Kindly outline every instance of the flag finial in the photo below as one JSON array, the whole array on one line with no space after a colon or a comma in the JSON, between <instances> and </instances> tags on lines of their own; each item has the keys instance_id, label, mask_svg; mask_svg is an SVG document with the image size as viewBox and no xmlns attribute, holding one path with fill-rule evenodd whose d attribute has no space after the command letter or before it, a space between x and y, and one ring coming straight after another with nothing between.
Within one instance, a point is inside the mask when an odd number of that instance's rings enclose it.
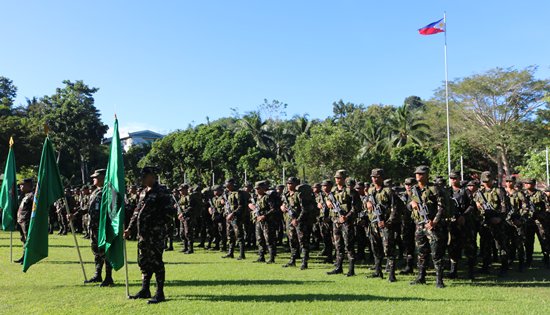
<instances>
[{"instance_id":1,"label":"flag finial","mask_svg":"<svg viewBox=\"0 0 550 315\"><path fill-rule=\"evenodd\" d=\"M117 116L115 112L114 116L116 120L117 118Z\"/></svg>"},{"instance_id":2,"label":"flag finial","mask_svg":"<svg viewBox=\"0 0 550 315\"><path fill-rule=\"evenodd\" d=\"M10 148L13 146L14 142L13 137L10 137L9 144Z\"/></svg>"}]
</instances>

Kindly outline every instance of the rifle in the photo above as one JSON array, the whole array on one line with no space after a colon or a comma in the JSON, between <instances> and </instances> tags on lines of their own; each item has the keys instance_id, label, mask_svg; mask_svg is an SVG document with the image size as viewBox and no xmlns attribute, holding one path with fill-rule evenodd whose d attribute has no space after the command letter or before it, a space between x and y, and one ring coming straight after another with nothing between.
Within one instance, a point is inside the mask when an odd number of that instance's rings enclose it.
<instances>
[{"instance_id":1,"label":"rifle","mask_svg":"<svg viewBox=\"0 0 550 315\"><path fill-rule=\"evenodd\" d=\"M532 216L535 212L536 211L535 206L531 200L530 198L531 198L528 193L525 193L524 195L526 203L528 210L531 215Z\"/></svg>"},{"instance_id":2,"label":"rifle","mask_svg":"<svg viewBox=\"0 0 550 315\"><path fill-rule=\"evenodd\" d=\"M482 206L484 213L484 221L486 221L490 218L496 216L496 211L492 205L488 203L488 202L486 198L480 189L477 193L481 198L482 200Z\"/></svg>"},{"instance_id":3,"label":"rifle","mask_svg":"<svg viewBox=\"0 0 550 315\"><path fill-rule=\"evenodd\" d=\"M231 211L230 206L228 201L227 192L224 192L222 195L222 197L224 201L224 208L226 212L226 214L229 214Z\"/></svg>"},{"instance_id":4,"label":"rifle","mask_svg":"<svg viewBox=\"0 0 550 315\"><path fill-rule=\"evenodd\" d=\"M334 196L335 195L331 192L328 196L330 200L334 207L332 210L332 211L340 216L344 216L345 215L345 211L342 210L341 207L340 203L338 202Z\"/></svg>"},{"instance_id":5,"label":"rifle","mask_svg":"<svg viewBox=\"0 0 550 315\"><path fill-rule=\"evenodd\" d=\"M421 216L422 220L420 223L428 223L429 221L428 215L429 211L426 204L422 201L422 199L418 186L414 186L412 189L413 195L417 196L419 200L418 204L418 208L417 210L419 215Z\"/></svg>"},{"instance_id":6,"label":"rifle","mask_svg":"<svg viewBox=\"0 0 550 315\"><path fill-rule=\"evenodd\" d=\"M376 201L376 200L372 194L371 193L368 197L369 200L373 206L373 214L375 215L375 219L370 222L372 223L376 223L382 221L380 217L382 214L380 203L379 205Z\"/></svg>"},{"instance_id":7,"label":"rifle","mask_svg":"<svg viewBox=\"0 0 550 315\"><path fill-rule=\"evenodd\" d=\"M321 201L323 208L321 209L323 213L323 217L325 218L329 216L329 210L326 203L324 196L322 191L319 193L321 197Z\"/></svg>"},{"instance_id":8,"label":"rifle","mask_svg":"<svg viewBox=\"0 0 550 315\"><path fill-rule=\"evenodd\" d=\"M285 204L286 204L287 210L288 215L292 218L294 216L294 212L295 212L291 206L287 196L285 192L283 192L282 197Z\"/></svg>"},{"instance_id":9,"label":"rifle","mask_svg":"<svg viewBox=\"0 0 550 315\"><path fill-rule=\"evenodd\" d=\"M259 217L260 216L260 212L259 207L255 198L251 195L251 198L250 198L255 209L254 211L254 215L255 217Z\"/></svg>"}]
</instances>

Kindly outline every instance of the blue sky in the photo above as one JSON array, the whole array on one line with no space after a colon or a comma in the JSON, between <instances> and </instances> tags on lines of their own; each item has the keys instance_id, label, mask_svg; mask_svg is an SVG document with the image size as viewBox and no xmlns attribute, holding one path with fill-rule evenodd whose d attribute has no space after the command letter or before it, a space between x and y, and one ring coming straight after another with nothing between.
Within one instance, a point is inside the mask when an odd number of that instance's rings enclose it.
<instances>
[{"instance_id":1,"label":"blue sky","mask_svg":"<svg viewBox=\"0 0 550 315\"><path fill-rule=\"evenodd\" d=\"M81 80L100 89L96 96L96 105L101 111L104 122L111 125L115 110L123 130L150 129L162 133L204 122L207 115L212 119L230 115L230 108L238 108L241 113L255 109L266 98L279 100L288 104L288 116L307 113L314 118L324 118L332 113L332 103L340 99L367 105L378 103L398 105L410 94L429 99L444 79L443 52L443 35L420 36L417 29L440 18L447 10L449 79L466 76L496 67L539 65L538 77L550 78L550 2L525 0L520 2L510 1L316 1L51 1L3 1L1 10L2 36L0 55L0 74L13 80L19 89L17 103L24 103L26 98L54 93L64 79Z\"/></svg>"}]
</instances>

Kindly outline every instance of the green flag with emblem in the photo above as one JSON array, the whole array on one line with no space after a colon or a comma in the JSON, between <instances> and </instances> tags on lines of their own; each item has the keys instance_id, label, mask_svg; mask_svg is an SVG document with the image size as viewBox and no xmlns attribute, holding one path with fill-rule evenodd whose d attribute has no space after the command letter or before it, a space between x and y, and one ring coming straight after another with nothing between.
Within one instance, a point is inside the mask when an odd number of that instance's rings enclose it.
<instances>
[{"instance_id":1,"label":"green flag with emblem","mask_svg":"<svg viewBox=\"0 0 550 315\"><path fill-rule=\"evenodd\" d=\"M13 138L10 138L10 146L6 163L2 186L0 192L0 209L2 212L2 228L6 231L15 231L16 221L18 206L17 201L18 201L16 177L16 170L15 159L13 149Z\"/></svg>"},{"instance_id":2,"label":"green flag with emblem","mask_svg":"<svg viewBox=\"0 0 550 315\"><path fill-rule=\"evenodd\" d=\"M47 257L48 255L48 241L49 231L48 227L49 211L54 202L64 197L64 191L55 157L54 150L48 136L46 137L43 148L38 175L38 179L35 192L29 229L25 249L23 267L23 271L26 272L30 266Z\"/></svg>"},{"instance_id":3,"label":"green flag with emblem","mask_svg":"<svg viewBox=\"0 0 550 315\"><path fill-rule=\"evenodd\" d=\"M98 236L98 246L105 251L107 261L110 263L115 270L119 270L124 264L124 250L123 243L125 197L125 188L124 165L122 155L122 150L118 128L118 121L115 117L113 138L112 139L110 149L110 156L106 172L105 183L103 187L100 211L100 216Z\"/></svg>"}]
</instances>

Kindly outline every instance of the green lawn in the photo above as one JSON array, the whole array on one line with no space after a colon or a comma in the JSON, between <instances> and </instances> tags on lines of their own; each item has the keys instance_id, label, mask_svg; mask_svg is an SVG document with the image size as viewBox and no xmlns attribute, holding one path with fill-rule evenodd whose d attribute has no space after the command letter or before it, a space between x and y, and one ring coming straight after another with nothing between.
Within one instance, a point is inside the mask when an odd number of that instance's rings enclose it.
<instances>
[{"instance_id":1,"label":"green lawn","mask_svg":"<svg viewBox=\"0 0 550 315\"><path fill-rule=\"evenodd\" d=\"M50 235L50 248L49 257L23 273L19 264L9 262L9 233L0 232L0 314L48 313L52 314L111 313L136 314L146 313L259 314L325 314L409 313L452 314L481 313L550 314L550 271L540 269L540 257L536 257L535 268L520 274L512 270L507 278L498 279L494 276L489 276L472 283L466 280L446 281L447 289L435 289L433 271L428 274L428 286L412 286L408 284L413 276L398 276L398 282L390 284L384 279L366 279L365 275L371 271L362 264L357 270L358 276L349 278L342 275L328 276L324 273L332 267L318 263L319 259L314 255L309 270L303 271L296 268L288 270L280 266L289 258L286 253L280 255L276 265L257 264L251 262L257 258L253 252L248 253L247 260L241 261L221 259L221 253L198 249L194 255L186 255L176 252L165 252L167 280L165 292L169 301L156 305L148 305L142 300L128 300L125 295L124 278L124 269L114 274L116 286L112 288L100 288L95 285L85 285L71 236ZM132 294L138 291L140 286L140 274L136 261L136 242L128 242L130 290ZM88 277L93 273L93 259L88 240L79 238ZM14 242L14 259L20 258L21 244L17 238Z\"/></svg>"}]
</instances>

